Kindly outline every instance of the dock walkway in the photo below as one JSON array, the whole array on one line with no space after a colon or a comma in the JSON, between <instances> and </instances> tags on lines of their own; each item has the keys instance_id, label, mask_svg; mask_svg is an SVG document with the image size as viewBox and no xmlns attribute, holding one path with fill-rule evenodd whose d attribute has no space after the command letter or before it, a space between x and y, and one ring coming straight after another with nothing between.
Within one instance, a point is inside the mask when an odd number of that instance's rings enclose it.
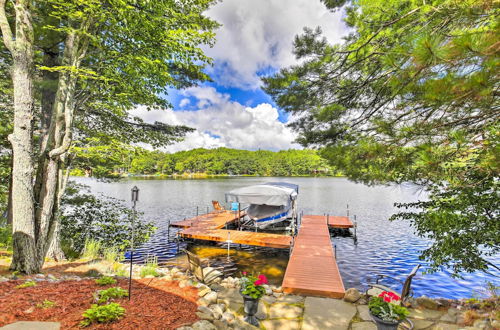
<instances>
[{"instance_id":1,"label":"dock walkway","mask_svg":"<svg viewBox=\"0 0 500 330\"><path fill-rule=\"evenodd\" d=\"M295 242L285 274L282 285L284 292L297 294L301 294L337 298L343 298L345 290L339 270L336 262L328 228L327 220L327 216L303 216L301 226ZM330 216L328 220L333 219Z\"/></svg>"}]
</instances>

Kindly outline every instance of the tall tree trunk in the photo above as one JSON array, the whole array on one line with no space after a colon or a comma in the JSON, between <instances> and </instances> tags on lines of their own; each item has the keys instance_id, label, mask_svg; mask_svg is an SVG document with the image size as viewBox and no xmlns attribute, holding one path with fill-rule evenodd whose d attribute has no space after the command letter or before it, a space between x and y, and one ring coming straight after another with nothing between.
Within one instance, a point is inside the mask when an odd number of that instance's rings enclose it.
<instances>
[{"instance_id":1,"label":"tall tree trunk","mask_svg":"<svg viewBox=\"0 0 500 330\"><path fill-rule=\"evenodd\" d=\"M59 75L59 81L52 112L51 123L47 136L46 143L43 143L41 153L47 156L40 164L39 172L41 185L36 185L36 194L39 206L35 215L35 231L37 239L37 258L41 268L50 246L53 245L53 251L60 255L59 228L57 213L60 197L63 192L59 189L64 189L61 165L61 159L65 158L72 141L72 131L75 103L74 98L78 76L73 70L78 69L89 42L75 32L70 32L66 39L61 65L72 69L63 71ZM55 233L57 242L53 242Z\"/></svg>"},{"instance_id":2,"label":"tall tree trunk","mask_svg":"<svg viewBox=\"0 0 500 330\"><path fill-rule=\"evenodd\" d=\"M14 90L14 125L13 132L9 137L13 150L12 197L13 237L13 257L11 268L29 274L38 272L39 268L36 259L36 246L34 222L35 212L33 186L34 164L33 160L34 96L33 92L34 54L33 42L34 38L32 20L29 9L30 1L26 0L17 0L15 4L15 38L13 38L11 29L6 15L5 0L0 0L0 25L5 46L11 53L13 58L12 73L12 78Z\"/></svg>"},{"instance_id":3,"label":"tall tree trunk","mask_svg":"<svg viewBox=\"0 0 500 330\"><path fill-rule=\"evenodd\" d=\"M65 169L60 168L59 172L59 176L58 193L57 197L55 215L57 219L54 226L54 230L52 239L47 253L47 257L51 258L57 261L63 260L65 259L65 255L61 245L61 225L59 219L59 213L61 202L69 177L70 169L71 171L70 161L65 161L70 158L65 154L62 158L62 163L67 165Z\"/></svg>"}]
</instances>

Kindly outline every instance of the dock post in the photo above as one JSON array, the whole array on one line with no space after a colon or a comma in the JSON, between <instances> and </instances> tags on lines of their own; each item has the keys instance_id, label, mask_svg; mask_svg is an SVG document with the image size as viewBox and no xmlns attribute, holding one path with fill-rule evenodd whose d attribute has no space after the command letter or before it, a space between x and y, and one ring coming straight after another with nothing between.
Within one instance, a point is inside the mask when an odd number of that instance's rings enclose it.
<instances>
[{"instance_id":1,"label":"dock post","mask_svg":"<svg viewBox=\"0 0 500 330\"><path fill-rule=\"evenodd\" d=\"M167 241L169 244L170 236L170 220L168 220L167 229Z\"/></svg>"},{"instance_id":2,"label":"dock post","mask_svg":"<svg viewBox=\"0 0 500 330\"><path fill-rule=\"evenodd\" d=\"M196 217L200 216L199 215L199 208L200 207L196 206Z\"/></svg>"},{"instance_id":3,"label":"dock post","mask_svg":"<svg viewBox=\"0 0 500 330\"><path fill-rule=\"evenodd\" d=\"M334 252L335 258L337 261L337 252L336 243L334 246Z\"/></svg>"},{"instance_id":4,"label":"dock post","mask_svg":"<svg viewBox=\"0 0 500 330\"><path fill-rule=\"evenodd\" d=\"M177 254L179 253L180 249L180 241L178 232L176 237L177 243Z\"/></svg>"},{"instance_id":5,"label":"dock post","mask_svg":"<svg viewBox=\"0 0 500 330\"><path fill-rule=\"evenodd\" d=\"M347 204L347 212L346 210L347 214L347 217L349 217L349 204Z\"/></svg>"},{"instance_id":6,"label":"dock post","mask_svg":"<svg viewBox=\"0 0 500 330\"><path fill-rule=\"evenodd\" d=\"M357 219L355 214L354 216L354 237L356 240L357 236Z\"/></svg>"},{"instance_id":7,"label":"dock post","mask_svg":"<svg viewBox=\"0 0 500 330\"><path fill-rule=\"evenodd\" d=\"M229 259L230 255L230 242L231 244L230 236L230 232L228 232L227 247L227 256Z\"/></svg>"},{"instance_id":8,"label":"dock post","mask_svg":"<svg viewBox=\"0 0 500 330\"><path fill-rule=\"evenodd\" d=\"M329 214L327 214L326 219L326 223L328 227L329 224Z\"/></svg>"}]
</instances>

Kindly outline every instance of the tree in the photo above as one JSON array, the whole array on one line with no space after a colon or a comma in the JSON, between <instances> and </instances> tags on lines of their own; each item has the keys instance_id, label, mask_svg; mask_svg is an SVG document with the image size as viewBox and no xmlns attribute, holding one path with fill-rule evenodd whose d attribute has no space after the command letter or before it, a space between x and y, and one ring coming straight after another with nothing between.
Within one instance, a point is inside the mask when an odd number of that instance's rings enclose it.
<instances>
[{"instance_id":1,"label":"tree","mask_svg":"<svg viewBox=\"0 0 500 330\"><path fill-rule=\"evenodd\" d=\"M301 64L282 70L274 76L264 79L265 89L283 109L294 114L291 126L301 134L299 140L303 145L321 147L323 156L350 178L370 184L409 181L422 185L429 193L428 201L398 205L404 209L392 219L408 219L419 235L433 239L433 245L422 253L422 258L429 260L434 271L443 266L453 267L456 276L462 271L499 269L487 259L500 251L498 128L500 116L498 97L499 30L497 5L488 0L381 1L350 1L345 8L347 13L345 21L352 31L341 44L329 45L319 29L305 29L304 35L296 37L294 52L302 60ZM334 9L341 1L323 1Z\"/></svg>"},{"instance_id":2,"label":"tree","mask_svg":"<svg viewBox=\"0 0 500 330\"><path fill-rule=\"evenodd\" d=\"M211 44L214 37L213 30L218 24L202 15L212 2L207 0L187 1L138 1L118 0L100 1L52 0L41 2L18 0L14 3L1 0L0 5L0 24L4 45L11 57L12 65L14 124L11 140L13 151L13 167L12 196L14 253L11 268L27 273L39 272L52 241L59 243L57 213L72 159L68 155L74 136L114 136L126 141L137 142L146 140L156 144L166 144L178 141L190 128L171 126L160 123L147 124L129 115L129 110L141 104L150 108L169 106L161 95L167 93L169 87L183 88L209 78L201 70L210 61L199 48L199 44ZM39 129L35 141L34 132L36 123ZM34 82L41 95L35 94Z\"/></svg>"}]
</instances>

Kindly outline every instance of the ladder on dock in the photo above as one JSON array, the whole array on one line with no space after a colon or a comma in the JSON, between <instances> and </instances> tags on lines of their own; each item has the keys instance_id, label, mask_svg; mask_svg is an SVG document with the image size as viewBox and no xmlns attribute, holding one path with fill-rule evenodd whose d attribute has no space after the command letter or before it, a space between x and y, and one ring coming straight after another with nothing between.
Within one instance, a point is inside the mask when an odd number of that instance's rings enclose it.
<instances>
[{"instance_id":1,"label":"ladder on dock","mask_svg":"<svg viewBox=\"0 0 500 330\"><path fill-rule=\"evenodd\" d=\"M335 258L335 254L332 245L328 228L329 226L336 227L328 220L335 218L345 218L343 217L311 216L305 215L302 218L302 223L295 241L292 252L285 274L282 285L284 292L291 293L336 298L343 298L345 291L343 283ZM348 224L342 219L339 225L348 226L350 222L347 217Z\"/></svg>"}]
</instances>

